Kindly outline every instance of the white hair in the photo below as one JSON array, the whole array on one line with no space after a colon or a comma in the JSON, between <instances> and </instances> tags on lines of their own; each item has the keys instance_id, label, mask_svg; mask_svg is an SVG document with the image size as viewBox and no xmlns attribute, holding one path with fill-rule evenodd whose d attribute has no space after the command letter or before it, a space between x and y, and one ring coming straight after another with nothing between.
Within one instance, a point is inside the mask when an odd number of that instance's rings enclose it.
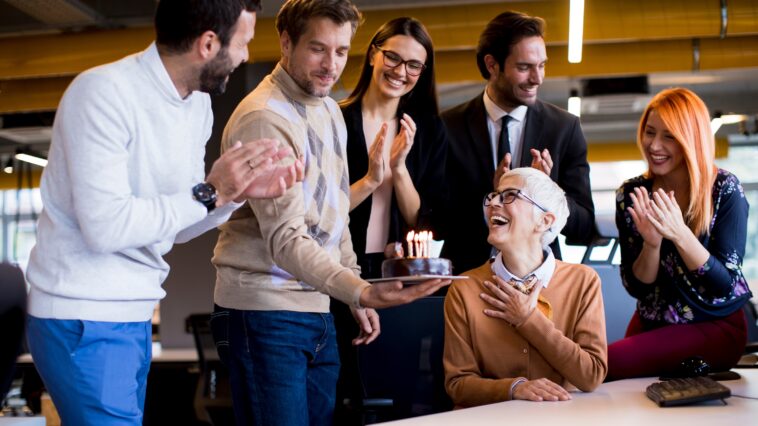
<instances>
[{"instance_id":1,"label":"white hair","mask_svg":"<svg viewBox=\"0 0 758 426\"><path fill-rule=\"evenodd\" d=\"M566 223L569 215L569 211L565 193L548 175L541 171L530 167L524 167L511 170L503 175L503 179L507 176L518 176L523 182L523 188L521 188L524 193L538 204L554 215L555 219L552 225L542 236L541 241L543 248L547 248L555 239ZM534 205L533 207L534 216L535 220L540 220L544 212Z\"/></svg>"}]
</instances>

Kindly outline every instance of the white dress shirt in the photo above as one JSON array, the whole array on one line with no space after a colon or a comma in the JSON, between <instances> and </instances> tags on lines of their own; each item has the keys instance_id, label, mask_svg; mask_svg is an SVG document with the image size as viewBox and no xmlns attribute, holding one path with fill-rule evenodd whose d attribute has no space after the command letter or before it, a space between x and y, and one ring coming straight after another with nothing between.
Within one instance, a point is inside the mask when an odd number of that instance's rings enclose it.
<instances>
[{"instance_id":1,"label":"white dress shirt","mask_svg":"<svg viewBox=\"0 0 758 426\"><path fill-rule=\"evenodd\" d=\"M497 168L497 150L499 137L501 130L502 118L506 115L510 115L512 119L508 123L508 128L510 144L511 160L511 165L516 165L520 164L521 158L521 148L523 145L523 131L526 121L527 105L518 106L509 113L500 108L488 95L485 89L483 96L484 105L487 113L487 122L493 162L493 169Z\"/></svg>"}]
</instances>

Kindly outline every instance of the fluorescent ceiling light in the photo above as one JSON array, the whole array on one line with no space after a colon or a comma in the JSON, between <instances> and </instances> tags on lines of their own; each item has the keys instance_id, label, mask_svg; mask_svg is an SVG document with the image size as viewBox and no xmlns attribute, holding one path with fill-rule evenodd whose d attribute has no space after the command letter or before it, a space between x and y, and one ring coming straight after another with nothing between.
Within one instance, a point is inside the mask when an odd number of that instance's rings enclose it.
<instances>
[{"instance_id":1,"label":"fluorescent ceiling light","mask_svg":"<svg viewBox=\"0 0 758 426\"><path fill-rule=\"evenodd\" d=\"M739 123L747 120L747 116L740 114L720 114L717 110L716 117L712 119L711 123L712 133L715 134L722 125L727 125Z\"/></svg>"},{"instance_id":2,"label":"fluorescent ceiling light","mask_svg":"<svg viewBox=\"0 0 758 426\"><path fill-rule=\"evenodd\" d=\"M584 0L570 0L570 17L569 26L568 49L568 59L569 63L580 63L582 59L583 20L584 16Z\"/></svg>"},{"instance_id":3,"label":"fluorescent ceiling light","mask_svg":"<svg viewBox=\"0 0 758 426\"><path fill-rule=\"evenodd\" d=\"M48 160L37 156L24 153L17 153L14 157L18 160L23 161L43 167L46 167L48 163Z\"/></svg>"},{"instance_id":4,"label":"fluorescent ceiling light","mask_svg":"<svg viewBox=\"0 0 758 426\"><path fill-rule=\"evenodd\" d=\"M9 157L3 169L3 172L7 174L12 174L13 172L13 158L11 157Z\"/></svg>"},{"instance_id":5,"label":"fluorescent ceiling light","mask_svg":"<svg viewBox=\"0 0 758 426\"><path fill-rule=\"evenodd\" d=\"M744 115L740 114L724 114L720 116L722 123L726 125L731 124L735 124L746 120L748 118Z\"/></svg>"},{"instance_id":6,"label":"fluorescent ceiling light","mask_svg":"<svg viewBox=\"0 0 758 426\"><path fill-rule=\"evenodd\" d=\"M582 101L580 97L576 95L572 95L572 96L568 98L568 103L567 108L568 112L578 117L582 116L581 115L581 103Z\"/></svg>"},{"instance_id":7,"label":"fluorescent ceiling light","mask_svg":"<svg viewBox=\"0 0 758 426\"><path fill-rule=\"evenodd\" d=\"M716 135L716 133L722 125L723 121L721 117L715 117L717 118L713 118L711 122L711 126L712 134Z\"/></svg>"}]
</instances>

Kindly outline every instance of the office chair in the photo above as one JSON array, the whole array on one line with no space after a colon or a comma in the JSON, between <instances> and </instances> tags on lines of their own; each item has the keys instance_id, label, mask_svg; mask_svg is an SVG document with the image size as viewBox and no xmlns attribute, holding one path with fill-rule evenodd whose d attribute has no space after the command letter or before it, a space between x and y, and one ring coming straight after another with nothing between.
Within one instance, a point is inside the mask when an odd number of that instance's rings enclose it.
<instances>
[{"instance_id":1,"label":"office chair","mask_svg":"<svg viewBox=\"0 0 758 426\"><path fill-rule=\"evenodd\" d=\"M4 332L3 342L0 346L0 401L4 400L10 386L14 373L16 360L19 354L24 334L25 323L27 291L22 271L18 267L4 263L0 265L0 327Z\"/></svg>"},{"instance_id":2,"label":"office chair","mask_svg":"<svg viewBox=\"0 0 758 426\"><path fill-rule=\"evenodd\" d=\"M758 353L758 312L756 311L756 307L750 299L743 306L743 312L744 312L747 324L747 330L748 334L747 339L748 342L746 346L745 353L747 354Z\"/></svg>"},{"instance_id":3,"label":"office chair","mask_svg":"<svg viewBox=\"0 0 758 426\"><path fill-rule=\"evenodd\" d=\"M444 342L444 297L430 296L407 305L380 310L382 332L375 342L359 348L358 355L359 368L365 392L365 399L359 403L364 424L429 414L450 410L453 404L444 390L444 372L442 362Z\"/></svg>"},{"instance_id":4,"label":"office chair","mask_svg":"<svg viewBox=\"0 0 758 426\"><path fill-rule=\"evenodd\" d=\"M220 361L211 332L210 323L210 314L191 314L186 321L188 328L192 332L198 355L200 373L194 399L195 414L198 419L213 425L235 425L232 405L231 390L228 371Z\"/></svg>"},{"instance_id":5,"label":"office chair","mask_svg":"<svg viewBox=\"0 0 758 426\"><path fill-rule=\"evenodd\" d=\"M636 308L636 300L628 294L622 284L619 266L611 262L619 249L618 234L613 215L596 215L596 222L597 236L587 248L581 263L591 266L599 275L601 282L601 290L603 298L606 323L606 330L607 340L609 344L624 338L628 324Z\"/></svg>"}]
</instances>

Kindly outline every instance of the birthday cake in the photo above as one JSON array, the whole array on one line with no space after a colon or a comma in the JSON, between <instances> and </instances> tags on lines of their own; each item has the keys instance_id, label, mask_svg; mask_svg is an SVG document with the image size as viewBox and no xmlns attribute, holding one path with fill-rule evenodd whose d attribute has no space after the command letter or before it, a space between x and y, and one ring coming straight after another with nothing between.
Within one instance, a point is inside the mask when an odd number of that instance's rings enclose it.
<instances>
[{"instance_id":1,"label":"birthday cake","mask_svg":"<svg viewBox=\"0 0 758 426\"><path fill-rule=\"evenodd\" d=\"M402 246L397 254L399 257L387 259L382 262L382 278L388 278L403 277L425 275L443 275L448 276L452 275L452 262L448 259L433 257L431 248L433 239L432 233L425 231L418 233L411 231L407 237L407 251L403 252ZM402 257L405 253L408 257Z\"/></svg>"},{"instance_id":2,"label":"birthday cake","mask_svg":"<svg viewBox=\"0 0 758 426\"><path fill-rule=\"evenodd\" d=\"M382 262L382 277L385 278L410 276L425 275L452 275L452 263L449 259L439 258L397 258L395 259L387 259Z\"/></svg>"}]
</instances>

